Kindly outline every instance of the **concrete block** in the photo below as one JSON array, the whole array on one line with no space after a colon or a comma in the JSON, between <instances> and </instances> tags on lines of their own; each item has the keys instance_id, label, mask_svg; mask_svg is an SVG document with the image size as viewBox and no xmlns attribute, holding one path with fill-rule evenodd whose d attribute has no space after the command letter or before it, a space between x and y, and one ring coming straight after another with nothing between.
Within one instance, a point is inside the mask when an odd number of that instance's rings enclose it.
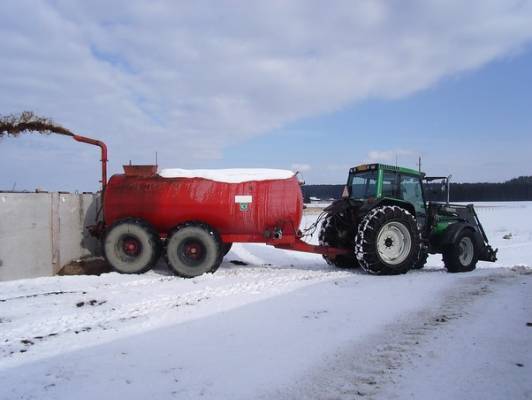
<instances>
[{"instance_id":1,"label":"concrete block","mask_svg":"<svg viewBox=\"0 0 532 400\"><path fill-rule=\"evenodd\" d=\"M0 280L9 280L54 275L65 265L75 260L100 255L99 241L88 234L87 226L95 224L100 198L99 194L27 193L0 193Z\"/></svg>"}]
</instances>

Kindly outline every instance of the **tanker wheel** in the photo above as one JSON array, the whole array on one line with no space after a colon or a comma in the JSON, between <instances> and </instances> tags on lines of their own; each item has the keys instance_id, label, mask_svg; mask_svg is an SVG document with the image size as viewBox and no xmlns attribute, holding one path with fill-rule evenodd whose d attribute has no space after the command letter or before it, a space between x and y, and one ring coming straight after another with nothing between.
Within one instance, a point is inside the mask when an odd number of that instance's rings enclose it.
<instances>
[{"instance_id":1,"label":"tanker wheel","mask_svg":"<svg viewBox=\"0 0 532 400\"><path fill-rule=\"evenodd\" d=\"M418 259L421 249L418 230L415 218L406 210L397 206L381 206L373 209L364 217L360 224L355 240L355 250L356 256L361 266L366 272L376 275L393 275L405 273L414 266Z\"/></svg>"},{"instance_id":2,"label":"tanker wheel","mask_svg":"<svg viewBox=\"0 0 532 400\"><path fill-rule=\"evenodd\" d=\"M327 246L353 249L353 229L344 223L340 216L329 214L324 220L321 226L319 237L319 244L322 246ZM344 255L330 256L324 255L322 256L327 263L327 264L341 268L358 268L359 264L352 250L349 254Z\"/></svg>"},{"instance_id":3,"label":"tanker wheel","mask_svg":"<svg viewBox=\"0 0 532 400\"><path fill-rule=\"evenodd\" d=\"M223 256L227 255L227 253L231 250L233 243L223 243L222 246Z\"/></svg>"},{"instance_id":4,"label":"tanker wheel","mask_svg":"<svg viewBox=\"0 0 532 400\"><path fill-rule=\"evenodd\" d=\"M146 272L155 265L161 254L162 245L159 236L153 228L148 224L140 219L130 218L115 222L106 232L103 239L103 252L106 260L117 272L129 274L136 274Z\"/></svg>"},{"instance_id":5,"label":"tanker wheel","mask_svg":"<svg viewBox=\"0 0 532 400\"><path fill-rule=\"evenodd\" d=\"M177 227L168 235L166 250L166 259L169 266L177 275L187 278L198 276L208 272L213 273L218 269L223 257L223 244L217 232L207 225L202 223L190 222Z\"/></svg>"}]
</instances>

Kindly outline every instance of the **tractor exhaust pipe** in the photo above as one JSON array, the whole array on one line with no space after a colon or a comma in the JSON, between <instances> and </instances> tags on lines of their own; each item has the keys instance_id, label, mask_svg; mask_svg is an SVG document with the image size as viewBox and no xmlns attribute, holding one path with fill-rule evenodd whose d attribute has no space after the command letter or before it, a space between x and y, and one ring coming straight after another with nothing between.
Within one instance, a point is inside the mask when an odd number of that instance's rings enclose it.
<instances>
[{"instance_id":1,"label":"tractor exhaust pipe","mask_svg":"<svg viewBox=\"0 0 532 400\"><path fill-rule=\"evenodd\" d=\"M449 175L446 180L446 184L447 198L447 205L451 204L450 203L450 181L452 177L452 175Z\"/></svg>"}]
</instances>

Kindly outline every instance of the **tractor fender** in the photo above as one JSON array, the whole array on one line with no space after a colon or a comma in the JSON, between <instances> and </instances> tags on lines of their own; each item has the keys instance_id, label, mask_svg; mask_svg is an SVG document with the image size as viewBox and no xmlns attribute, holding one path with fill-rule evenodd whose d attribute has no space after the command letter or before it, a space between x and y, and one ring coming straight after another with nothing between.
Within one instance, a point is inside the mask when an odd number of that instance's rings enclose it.
<instances>
[{"instance_id":1,"label":"tractor fender","mask_svg":"<svg viewBox=\"0 0 532 400\"><path fill-rule=\"evenodd\" d=\"M455 244L460 234L465 230L469 230L473 232L475 236L477 248L483 248L483 243L477 229L473 225L466 222L457 222L452 224L445 230L441 239L439 243L441 247L443 247L449 244Z\"/></svg>"},{"instance_id":2,"label":"tractor fender","mask_svg":"<svg viewBox=\"0 0 532 400\"><path fill-rule=\"evenodd\" d=\"M415 219L416 215L416 212L413 204L409 202L387 198L383 198L371 204L371 209L372 209L379 206L387 206L385 205L393 206L397 206L402 208L406 210L411 213L414 217Z\"/></svg>"},{"instance_id":3,"label":"tractor fender","mask_svg":"<svg viewBox=\"0 0 532 400\"><path fill-rule=\"evenodd\" d=\"M325 208L323 210L329 214L337 214L346 211L352 207L348 199L345 199L341 198L343 199L338 199Z\"/></svg>"}]
</instances>

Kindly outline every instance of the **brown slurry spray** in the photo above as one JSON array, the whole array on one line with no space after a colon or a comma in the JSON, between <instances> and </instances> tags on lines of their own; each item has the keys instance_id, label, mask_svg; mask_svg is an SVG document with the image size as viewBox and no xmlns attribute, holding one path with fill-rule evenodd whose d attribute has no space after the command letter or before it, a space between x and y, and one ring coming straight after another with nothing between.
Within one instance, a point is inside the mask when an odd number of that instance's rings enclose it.
<instances>
[{"instance_id":1,"label":"brown slurry spray","mask_svg":"<svg viewBox=\"0 0 532 400\"><path fill-rule=\"evenodd\" d=\"M63 127L55 123L50 119L38 116L30 111L25 111L19 114L12 114L0 117L0 139L7 135L15 137L20 135L22 133L28 133L35 132L43 134L48 134L55 133L70 136L74 136L74 133Z\"/></svg>"}]
</instances>

